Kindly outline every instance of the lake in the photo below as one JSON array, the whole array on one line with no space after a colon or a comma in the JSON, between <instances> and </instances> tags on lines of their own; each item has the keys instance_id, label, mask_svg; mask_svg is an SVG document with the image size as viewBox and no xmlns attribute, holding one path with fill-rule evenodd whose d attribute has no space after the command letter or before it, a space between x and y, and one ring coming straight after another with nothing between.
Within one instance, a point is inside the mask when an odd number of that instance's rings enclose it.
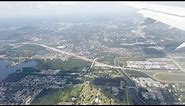
<instances>
[{"instance_id":1,"label":"lake","mask_svg":"<svg viewBox=\"0 0 185 106\"><path fill-rule=\"evenodd\" d=\"M34 67L37 63L38 62L31 60L33 61L29 61L18 64L16 66L8 67L9 64L11 64L11 61L7 60L0 60L0 81L2 81L4 79L10 74L14 72L18 69L20 69L24 67Z\"/></svg>"}]
</instances>

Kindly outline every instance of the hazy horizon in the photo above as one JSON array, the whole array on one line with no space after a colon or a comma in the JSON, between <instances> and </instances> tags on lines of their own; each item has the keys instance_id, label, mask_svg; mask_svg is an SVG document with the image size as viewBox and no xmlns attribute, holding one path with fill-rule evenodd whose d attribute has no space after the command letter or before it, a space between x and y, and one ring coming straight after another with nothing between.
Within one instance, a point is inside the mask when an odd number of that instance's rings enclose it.
<instances>
[{"instance_id":1,"label":"hazy horizon","mask_svg":"<svg viewBox=\"0 0 185 106\"><path fill-rule=\"evenodd\" d=\"M127 5L126 4L127 2L85 2L43 2L20 2L14 2L10 1L12 2L0 2L0 19L13 18L27 17L42 16L58 16L58 17L67 15L76 14L80 15L81 14L94 14L94 15L98 14L116 12L124 11L125 13L125 9L129 14L129 10ZM185 3L185 2L143 2L139 2L142 3L152 3L165 5L169 5L182 7ZM130 3L132 3L132 2L128 2Z\"/></svg>"}]
</instances>

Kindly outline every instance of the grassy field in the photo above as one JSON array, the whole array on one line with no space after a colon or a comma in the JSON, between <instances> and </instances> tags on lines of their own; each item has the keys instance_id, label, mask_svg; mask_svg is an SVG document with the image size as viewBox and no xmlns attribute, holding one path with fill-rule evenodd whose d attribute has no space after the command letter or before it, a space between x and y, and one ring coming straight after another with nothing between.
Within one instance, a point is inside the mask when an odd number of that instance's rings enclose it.
<instances>
[{"instance_id":1,"label":"grassy field","mask_svg":"<svg viewBox=\"0 0 185 106\"><path fill-rule=\"evenodd\" d=\"M93 72L93 73L98 76L105 76L116 77L120 77L122 75L115 69L110 69L112 70L106 69L100 69Z\"/></svg>"},{"instance_id":2,"label":"grassy field","mask_svg":"<svg viewBox=\"0 0 185 106\"><path fill-rule=\"evenodd\" d=\"M125 70L126 73L131 77L150 77L148 75L144 73L139 71L129 70Z\"/></svg>"},{"instance_id":3,"label":"grassy field","mask_svg":"<svg viewBox=\"0 0 185 106\"><path fill-rule=\"evenodd\" d=\"M98 61L106 64L113 65L114 65L113 59L109 59L103 58L104 59L99 59Z\"/></svg>"},{"instance_id":4,"label":"grassy field","mask_svg":"<svg viewBox=\"0 0 185 106\"><path fill-rule=\"evenodd\" d=\"M178 82L185 83L185 73L170 73L160 72L153 75L154 78L160 80L158 81L169 82Z\"/></svg>"},{"instance_id":5,"label":"grassy field","mask_svg":"<svg viewBox=\"0 0 185 106\"><path fill-rule=\"evenodd\" d=\"M99 55L104 57L103 58L96 60L98 61L106 64L113 65L114 65L114 59L117 57L119 57L119 55L113 53L105 52L106 53L102 53Z\"/></svg>"},{"instance_id":6,"label":"grassy field","mask_svg":"<svg viewBox=\"0 0 185 106\"><path fill-rule=\"evenodd\" d=\"M119 70L111 70L113 71L109 74L113 77L120 77L122 75L117 71Z\"/></svg>"}]
</instances>

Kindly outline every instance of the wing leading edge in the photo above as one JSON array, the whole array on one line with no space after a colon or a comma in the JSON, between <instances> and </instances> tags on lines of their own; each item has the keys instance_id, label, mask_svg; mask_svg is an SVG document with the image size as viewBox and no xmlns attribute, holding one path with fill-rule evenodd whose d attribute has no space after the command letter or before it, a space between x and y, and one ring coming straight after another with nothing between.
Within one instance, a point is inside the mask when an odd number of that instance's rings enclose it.
<instances>
[{"instance_id":1,"label":"wing leading edge","mask_svg":"<svg viewBox=\"0 0 185 106\"><path fill-rule=\"evenodd\" d=\"M185 8L175 7L170 6L166 6L154 4L128 4L131 6L139 9L141 9L137 12L141 14L145 17L153 19L157 21L159 21L166 24L170 25L170 28L174 27L182 30L185 30Z\"/></svg>"}]
</instances>

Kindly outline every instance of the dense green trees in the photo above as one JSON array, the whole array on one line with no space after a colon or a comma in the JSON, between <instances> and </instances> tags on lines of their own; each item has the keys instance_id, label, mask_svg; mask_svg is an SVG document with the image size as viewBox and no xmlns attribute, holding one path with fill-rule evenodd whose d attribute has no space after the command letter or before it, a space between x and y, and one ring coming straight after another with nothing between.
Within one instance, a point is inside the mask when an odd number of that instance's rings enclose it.
<instances>
[{"instance_id":1,"label":"dense green trees","mask_svg":"<svg viewBox=\"0 0 185 106\"><path fill-rule=\"evenodd\" d=\"M68 60L64 61L63 61L59 59L49 60L49 59L42 61L44 60L39 60L39 62L37 66L36 65L37 69L41 70L46 69L55 69L53 70L57 69L72 70L77 69L81 69L86 66L90 66L91 64L91 62L84 61L84 60L69 58Z\"/></svg>"}]
</instances>

